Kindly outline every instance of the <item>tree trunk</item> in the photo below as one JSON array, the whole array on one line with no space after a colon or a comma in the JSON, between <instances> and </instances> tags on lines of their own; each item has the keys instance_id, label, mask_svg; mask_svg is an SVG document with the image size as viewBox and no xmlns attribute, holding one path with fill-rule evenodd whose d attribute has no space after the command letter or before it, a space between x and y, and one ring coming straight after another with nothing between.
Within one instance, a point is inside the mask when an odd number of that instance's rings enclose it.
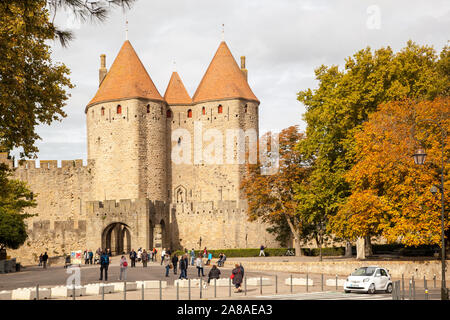
<instances>
[{"instance_id":1,"label":"tree trunk","mask_svg":"<svg viewBox=\"0 0 450 320\"><path fill-rule=\"evenodd\" d=\"M366 257L372 256L373 254L371 242L370 236L366 236L365 239L365 251Z\"/></svg>"},{"instance_id":2,"label":"tree trunk","mask_svg":"<svg viewBox=\"0 0 450 320\"><path fill-rule=\"evenodd\" d=\"M302 256L302 254L300 244L300 240L299 233L292 223L289 216L287 215L285 215L287 223L288 223L289 227L294 238L294 242L295 254L297 256Z\"/></svg>"},{"instance_id":3,"label":"tree trunk","mask_svg":"<svg viewBox=\"0 0 450 320\"><path fill-rule=\"evenodd\" d=\"M345 257L347 258L351 258L352 256L352 245L350 241L346 241L345 252Z\"/></svg>"},{"instance_id":4,"label":"tree trunk","mask_svg":"<svg viewBox=\"0 0 450 320\"><path fill-rule=\"evenodd\" d=\"M323 241L321 237L320 236L316 236L315 238L317 247L319 248L319 261L322 261L323 260L322 251L322 243Z\"/></svg>"}]
</instances>

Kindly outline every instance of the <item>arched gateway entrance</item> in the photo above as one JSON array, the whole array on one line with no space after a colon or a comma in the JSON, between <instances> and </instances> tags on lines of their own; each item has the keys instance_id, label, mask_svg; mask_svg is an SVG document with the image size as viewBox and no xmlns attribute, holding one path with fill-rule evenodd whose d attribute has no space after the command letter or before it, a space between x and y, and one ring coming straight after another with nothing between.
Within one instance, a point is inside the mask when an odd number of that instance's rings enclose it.
<instances>
[{"instance_id":1,"label":"arched gateway entrance","mask_svg":"<svg viewBox=\"0 0 450 320\"><path fill-rule=\"evenodd\" d=\"M117 222L118 223L113 223L109 225L103 230L102 235L102 249L110 249L113 256L114 255L118 255L123 253L127 253L131 251L131 234L129 228L126 224Z\"/></svg>"}]
</instances>

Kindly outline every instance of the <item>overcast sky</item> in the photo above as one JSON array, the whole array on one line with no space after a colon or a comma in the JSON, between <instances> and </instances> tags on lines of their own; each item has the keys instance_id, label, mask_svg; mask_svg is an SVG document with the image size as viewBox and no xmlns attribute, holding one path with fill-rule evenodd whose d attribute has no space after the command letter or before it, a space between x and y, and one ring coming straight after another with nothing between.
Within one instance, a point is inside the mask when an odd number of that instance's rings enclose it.
<instances>
[{"instance_id":1,"label":"overcast sky","mask_svg":"<svg viewBox=\"0 0 450 320\"><path fill-rule=\"evenodd\" d=\"M390 46L397 52L410 39L420 44L427 44L440 51L450 38L450 0L419 1L413 0L388 0L384 1L348 0L174 0L158 1L138 0L131 10L126 13L117 8L104 24L76 24L63 12L58 12L57 21L62 28L73 28L76 38L68 48L61 48L58 43L52 44L54 60L65 63L71 70L71 80L77 87L71 90L71 96L65 109L68 115L62 122L37 128L43 140L38 143L40 151L37 158L63 160L87 158L85 107L98 89L99 54L106 53L108 70L125 39L125 20L129 20L128 37L162 96L174 69L173 61L190 95L193 95L222 38L222 24L225 24L225 39L237 62L241 55L246 55L250 86L260 101L260 133L270 130L278 131L296 123L304 131L305 125L301 118L306 108L295 99L298 91L317 86L313 70L322 64L343 66L346 57L365 47L377 48Z\"/></svg>"}]
</instances>

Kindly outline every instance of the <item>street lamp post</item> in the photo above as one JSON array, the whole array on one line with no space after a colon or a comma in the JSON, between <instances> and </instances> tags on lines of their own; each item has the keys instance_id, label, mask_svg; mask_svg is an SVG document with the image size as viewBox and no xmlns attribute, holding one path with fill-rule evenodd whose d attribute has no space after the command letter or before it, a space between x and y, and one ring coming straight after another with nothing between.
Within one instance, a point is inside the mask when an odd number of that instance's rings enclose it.
<instances>
[{"instance_id":1,"label":"street lamp post","mask_svg":"<svg viewBox=\"0 0 450 320\"><path fill-rule=\"evenodd\" d=\"M441 193L441 251L442 249L441 256L442 277L441 292L441 300L449 300L448 293L446 288L445 273L446 266L445 241L445 226L444 222L445 216L444 184L444 160L445 138L445 134L443 129L439 122L431 119L426 119L422 120L419 120L419 122L432 122L440 128L441 132L441 149L442 153L441 158L441 183L439 187L433 186L430 191L434 195L437 191L438 187ZM414 160L417 165L423 165L425 161L427 154L423 149L419 149L413 156Z\"/></svg>"}]
</instances>

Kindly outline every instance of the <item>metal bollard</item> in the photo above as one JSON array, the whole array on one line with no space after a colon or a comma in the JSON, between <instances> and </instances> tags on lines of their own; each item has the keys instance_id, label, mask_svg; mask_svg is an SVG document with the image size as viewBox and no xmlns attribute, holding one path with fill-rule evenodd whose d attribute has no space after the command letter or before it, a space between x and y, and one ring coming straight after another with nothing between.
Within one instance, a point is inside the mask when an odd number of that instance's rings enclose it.
<instances>
[{"instance_id":1,"label":"metal bollard","mask_svg":"<svg viewBox=\"0 0 450 320\"><path fill-rule=\"evenodd\" d=\"M104 300L104 293L105 295L104 290L104 286L102 286L102 300Z\"/></svg>"},{"instance_id":2,"label":"metal bollard","mask_svg":"<svg viewBox=\"0 0 450 320\"><path fill-rule=\"evenodd\" d=\"M162 299L162 282L163 281L159 280L159 297L161 301Z\"/></svg>"},{"instance_id":3,"label":"metal bollard","mask_svg":"<svg viewBox=\"0 0 450 320\"><path fill-rule=\"evenodd\" d=\"M434 284L434 288L436 288L436 275L435 273L433 278Z\"/></svg>"},{"instance_id":4,"label":"metal bollard","mask_svg":"<svg viewBox=\"0 0 450 320\"><path fill-rule=\"evenodd\" d=\"M336 292L338 289L338 277L337 273L335 277L336 279Z\"/></svg>"},{"instance_id":5,"label":"metal bollard","mask_svg":"<svg viewBox=\"0 0 450 320\"><path fill-rule=\"evenodd\" d=\"M404 274L402 274L402 281L401 279L402 283L402 300L405 300L405 289L404 278Z\"/></svg>"},{"instance_id":6,"label":"metal bollard","mask_svg":"<svg viewBox=\"0 0 450 320\"><path fill-rule=\"evenodd\" d=\"M321 274L321 290L323 293L324 289L324 276L325 275Z\"/></svg>"},{"instance_id":7,"label":"metal bollard","mask_svg":"<svg viewBox=\"0 0 450 320\"><path fill-rule=\"evenodd\" d=\"M39 300L39 284L37 284L36 287L36 300Z\"/></svg>"},{"instance_id":8,"label":"metal bollard","mask_svg":"<svg viewBox=\"0 0 450 320\"><path fill-rule=\"evenodd\" d=\"M126 300L126 290L127 292L126 287L126 281L124 281L124 290L123 288L124 292L124 300Z\"/></svg>"},{"instance_id":9,"label":"metal bollard","mask_svg":"<svg viewBox=\"0 0 450 320\"><path fill-rule=\"evenodd\" d=\"M214 282L214 298L218 297L217 296L217 280L215 277Z\"/></svg>"},{"instance_id":10,"label":"metal bollard","mask_svg":"<svg viewBox=\"0 0 450 320\"><path fill-rule=\"evenodd\" d=\"M72 288L72 292L73 300L75 300L75 284L73 284Z\"/></svg>"},{"instance_id":11,"label":"metal bollard","mask_svg":"<svg viewBox=\"0 0 450 320\"><path fill-rule=\"evenodd\" d=\"M262 275L260 278L260 293L262 296L262 285L263 287L262 279Z\"/></svg>"},{"instance_id":12,"label":"metal bollard","mask_svg":"<svg viewBox=\"0 0 450 320\"><path fill-rule=\"evenodd\" d=\"M141 288L142 289L141 293L142 297L142 300L145 300L144 286L144 282L143 281Z\"/></svg>"},{"instance_id":13,"label":"metal bollard","mask_svg":"<svg viewBox=\"0 0 450 320\"><path fill-rule=\"evenodd\" d=\"M424 278L424 288L427 289L427 281L425 275Z\"/></svg>"},{"instance_id":14,"label":"metal bollard","mask_svg":"<svg viewBox=\"0 0 450 320\"><path fill-rule=\"evenodd\" d=\"M231 278L229 278L229 297L231 297Z\"/></svg>"},{"instance_id":15,"label":"metal bollard","mask_svg":"<svg viewBox=\"0 0 450 320\"><path fill-rule=\"evenodd\" d=\"M307 272L306 277L306 292L310 291L309 290L309 286L308 281L309 276Z\"/></svg>"},{"instance_id":16,"label":"metal bollard","mask_svg":"<svg viewBox=\"0 0 450 320\"><path fill-rule=\"evenodd\" d=\"M416 300L416 293L415 284L414 275L412 279L413 296L413 300Z\"/></svg>"},{"instance_id":17,"label":"metal bollard","mask_svg":"<svg viewBox=\"0 0 450 320\"><path fill-rule=\"evenodd\" d=\"M200 289L199 296L201 300L202 298L202 278L200 278L200 286L199 284Z\"/></svg>"},{"instance_id":18,"label":"metal bollard","mask_svg":"<svg viewBox=\"0 0 450 320\"><path fill-rule=\"evenodd\" d=\"M247 279L245 276L244 281L244 294L246 297L247 293Z\"/></svg>"},{"instance_id":19,"label":"metal bollard","mask_svg":"<svg viewBox=\"0 0 450 320\"><path fill-rule=\"evenodd\" d=\"M290 275L290 291L292 294L293 290L293 282L292 275Z\"/></svg>"},{"instance_id":20,"label":"metal bollard","mask_svg":"<svg viewBox=\"0 0 450 320\"><path fill-rule=\"evenodd\" d=\"M191 290L190 279L188 279L188 300L191 300Z\"/></svg>"},{"instance_id":21,"label":"metal bollard","mask_svg":"<svg viewBox=\"0 0 450 320\"><path fill-rule=\"evenodd\" d=\"M278 291L278 283L277 278L278 280L277 275L275 275L275 292L277 295Z\"/></svg>"},{"instance_id":22,"label":"metal bollard","mask_svg":"<svg viewBox=\"0 0 450 320\"><path fill-rule=\"evenodd\" d=\"M411 300L412 298L412 282L410 279L409 284L409 293L408 300Z\"/></svg>"},{"instance_id":23,"label":"metal bollard","mask_svg":"<svg viewBox=\"0 0 450 320\"><path fill-rule=\"evenodd\" d=\"M179 282L177 282L177 293L176 291L177 296L177 300L179 300Z\"/></svg>"}]
</instances>

